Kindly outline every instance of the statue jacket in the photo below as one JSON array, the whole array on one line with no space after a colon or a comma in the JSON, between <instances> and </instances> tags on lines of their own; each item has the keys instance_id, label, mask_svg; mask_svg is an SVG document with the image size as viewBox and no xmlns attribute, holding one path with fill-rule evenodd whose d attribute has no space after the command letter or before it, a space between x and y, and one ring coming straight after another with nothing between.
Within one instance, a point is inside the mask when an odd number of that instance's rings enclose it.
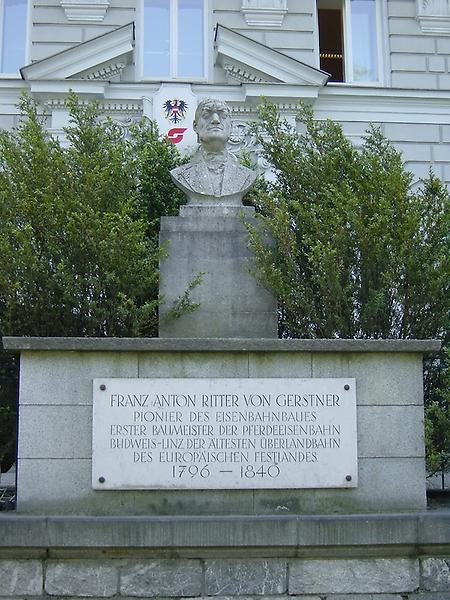
<instances>
[{"instance_id":1,"label":"statue jacket","mask_svg":"<svg viewBox=\"0 0 450 600\"><path fill-rule=\"evenodd\" d=\"M256 175L252 170L239 164L236 158L228 151L224 167L223 174L217 175L210 171L200 150L198 150L194 155L189 163L176 168L170 172L175 184L187 193L192 192L202 195L220 197L233 196L237 194L243 195L248 191L255 181ZM220 177L221 180L214 181L214 177Z\"/></svg>"}]
</instances>

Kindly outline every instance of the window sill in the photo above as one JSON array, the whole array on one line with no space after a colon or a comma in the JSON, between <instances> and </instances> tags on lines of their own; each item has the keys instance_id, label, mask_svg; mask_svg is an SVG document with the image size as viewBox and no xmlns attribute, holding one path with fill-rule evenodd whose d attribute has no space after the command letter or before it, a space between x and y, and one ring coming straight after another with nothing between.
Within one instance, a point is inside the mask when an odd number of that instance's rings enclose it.
<instances>
[{"instance_id":1,"label":"window sill","mask_svg":"<svg viewBox=\"0 0 450 600\"><path fill-rule=\"evenodd\" d=\"M186 84L190 84L209 83L208 79L204 78L176 78L146 77L144 76L139 79L139 83L163 83Z\"/></svg>"},{"instance_id":2,"label":"window sill","mask_svg":"<svg viewBox=\"0 0 450 600\"><path fill-rule=\"evenodd\" d=\"M327 87L333 86L340 87L350 87L348 86L361 88L368 87L372 88L374 87L383 88L387 86L383 83L378 81L373 82L369 81L365 82L359 82L346 81L342 82L328 82Z\"/></svg>"},{"instance_id":3,"label":"window sill","mask_svg":"<svg viewBox=\"0 0 450 600\"><path fill-rule=\"evenodd\" d=\"M0 72L0 78L3 79L16 79L21 80L22 78L20 74L21 73L4 73Z\"/></svg>"}]
</instances>

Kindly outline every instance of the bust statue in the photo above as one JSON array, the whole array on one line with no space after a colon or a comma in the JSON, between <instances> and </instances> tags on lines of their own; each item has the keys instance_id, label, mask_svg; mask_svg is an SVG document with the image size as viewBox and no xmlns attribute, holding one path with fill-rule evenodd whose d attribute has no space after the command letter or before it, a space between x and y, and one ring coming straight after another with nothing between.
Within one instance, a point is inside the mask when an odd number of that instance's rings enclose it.
<instances>
[{"instance_id":1,"label":"bust statue","mask_svg":"<svg viewBox=\"0 0 450 600\"><path fill-rule=\"evenodd\" d=\"M231 116L229 107L222 101L210 98L201 101L196 109L193 127L198 136L200 146L187 164L176 168L171 171L171 177L177 187L184 191L188 198L188 205L195 206L241 206L243 196L253 185L257 175L251 170L239 164L235 157L225 148L230 135L231 125Z\"/></svg>"}]
</instances>

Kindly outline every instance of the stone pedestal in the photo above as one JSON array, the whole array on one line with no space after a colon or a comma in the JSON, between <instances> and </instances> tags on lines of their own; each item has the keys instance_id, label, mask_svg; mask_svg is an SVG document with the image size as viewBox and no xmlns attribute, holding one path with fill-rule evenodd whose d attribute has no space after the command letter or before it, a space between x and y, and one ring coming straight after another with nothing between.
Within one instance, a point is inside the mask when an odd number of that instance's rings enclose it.
<instances>
[{"instance_id":1,"label":"stone pedestal","mask_svg":"<svg viewBox=\"0 0 450 600\"><path fill-rule=\"evenodd\" d=\"M267 515L357 513L408 511L423 510L426 504L423 426L422 352L439 349L439 342L406 340L190 340L184 339L4 338L6 349L21 351L20 416L18 462L18 512L31 514L126 515ZM94 490L91 483L93 378L108 378L334 378L351 377L356 379L358 446L358 487L350 489L109 490Z\"/></svg>"},{"instance_id":2,"label":"stone pedestal","mask_svg":"<svg viewBox=\"0 0 450 600\"><path fill-rule=\"evenodd\" d=\"M251 273L252 255L247 246L247 234L243 220L254 219L254 209L249 207L187 207L182 207L179 217L162 217L160 240L168 255L160 263L160 292L163 297L160 313L159 336L167 338L277 338L276 300L270 292L262 287ZM200 274L202 281L190 292L190 301L200 305L193 311L174 318L170 311L179 298L183 296L190 283Z\"/></svg>"},{"instance_id":3,"label":"stone pedestal","mask_svg":"<svg viewBox=\"0 0 450 600\"><path fill-rule=\"evenodd\" d=\"M18 514L0 513L0 581L4 584L0 596L20 598L69 597L75 599L109 597L126 600L131 597L218 598L268 597L277 600L324 598L344 600L382 599L441 600L449 598L450 519L448 511L426 511L423 427L422 354L439 350L439 342L410 340L308 340L4 338L6 349L21 352L20 415L18 466ZM358 437L358 487L350 489L96 490L91 486L93 378L109 378L327 378L353 377L356 382Z\"/></svg>"}]
</instances>

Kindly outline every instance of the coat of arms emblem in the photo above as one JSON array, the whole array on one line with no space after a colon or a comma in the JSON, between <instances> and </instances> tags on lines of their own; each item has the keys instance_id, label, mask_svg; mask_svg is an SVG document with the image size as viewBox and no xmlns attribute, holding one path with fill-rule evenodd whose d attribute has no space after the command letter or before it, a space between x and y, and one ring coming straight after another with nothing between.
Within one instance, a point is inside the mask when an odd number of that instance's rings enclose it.
<instances>
[{"instance_id":1,"label":"coat of arms emblem","mask_svg":"<svg viewBox=\"0 0 450 600\"><path fill-rule=\"evenodd\" d=\"M188 107L187 103L183 100L174 99L172 100L166 100L163 106L165 110L165 117L172 123L176 124L180 122L184 119L186 115L186 111Z\"/></svg>"}]
</instances>

